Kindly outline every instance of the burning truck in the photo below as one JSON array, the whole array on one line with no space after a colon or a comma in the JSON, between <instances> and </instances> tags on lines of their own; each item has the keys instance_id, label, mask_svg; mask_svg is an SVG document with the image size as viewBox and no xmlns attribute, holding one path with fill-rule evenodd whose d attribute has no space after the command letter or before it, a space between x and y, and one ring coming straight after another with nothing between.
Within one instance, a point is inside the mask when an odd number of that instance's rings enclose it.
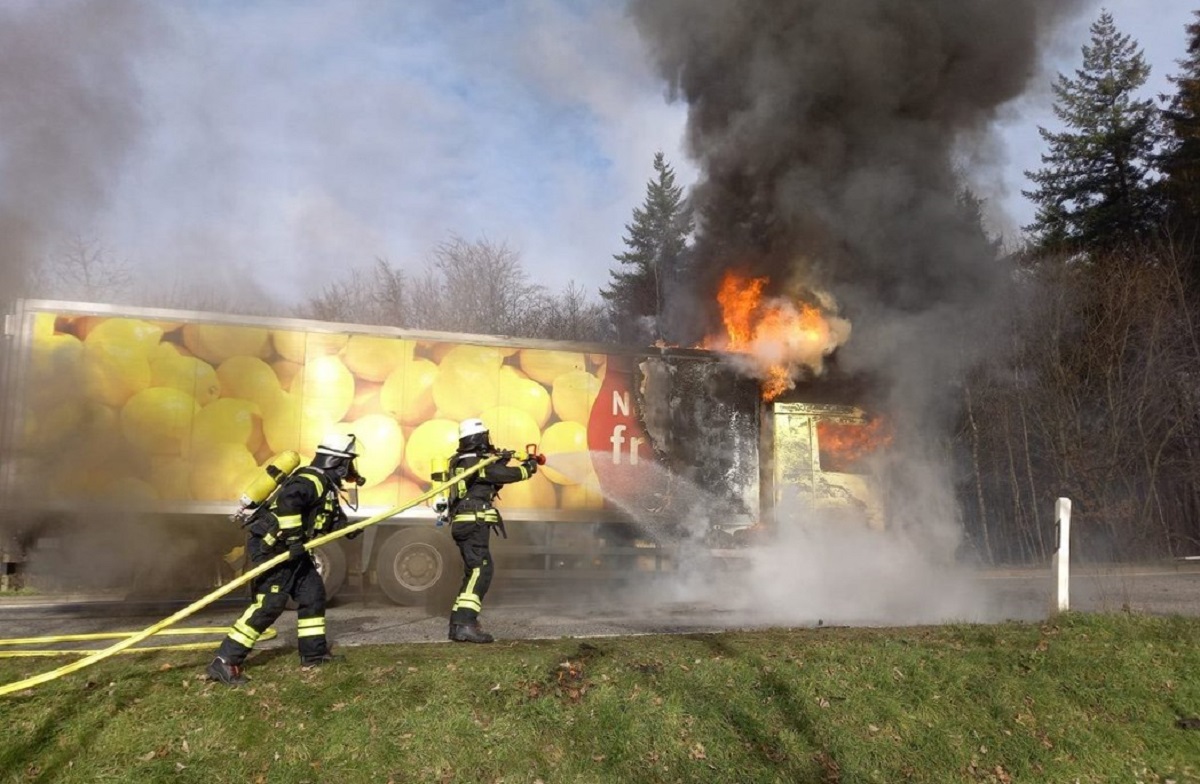
<instances>
[{"instance_id":1,"label":"burning truck","mask_svg":"<svg viewBox=\"0 0 1200 784\"><path fill-rule=\"evenodd\" d=\"M500 502L512 538L495 542L505 578L549 578L679 569L681 547L728 555L779 525L833 518L880 529L886 524L870 478L871 454L887 441L881 421L855 405L855 387L827 383L771 384L746 373L742 349L761 338L729 307L729 337L706 348L632 347L415 331L387 327L24 299L5 317L0 533L20 546L31 577L41 557L86 541L89 549L75 564L77 583L104 572L111 588L132 588L144 571L137 558L150 558L173 584L221 582L238 570L243 533L229 518L243 489L274 457L290 449L307 462L319 440L331 432L354 433L362 449L356 520L391 510L431 487L431 466L455 450L459 420L480 416L502 448L538 447L548 462L531 480L504 488ZM457 584L459 563L448 533L436 526L433 510L420 505L368 528L358 540L333 542L315 553L331 596L352 577L400 604L422 603ZM726 297L736 299L748 283L733 280ZM810 320L784 329L829 329Z\"/></svg>"}]
</instances>

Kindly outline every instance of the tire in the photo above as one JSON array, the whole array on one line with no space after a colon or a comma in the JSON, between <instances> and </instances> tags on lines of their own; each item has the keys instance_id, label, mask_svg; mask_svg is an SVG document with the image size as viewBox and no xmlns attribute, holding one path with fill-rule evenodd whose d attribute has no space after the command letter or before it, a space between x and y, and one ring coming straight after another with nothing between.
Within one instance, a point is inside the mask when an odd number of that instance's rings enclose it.
<instances>
[{"instance_id":1,"label":"tire","mask_svg":"<svg viewBox=\"0 0 1200 784\"><path fill-rule=\"evenodd\" d=\"M449 536L431 529L411 527L400 529L387 539L379 550L376 562L376 573L381 590L395 604L409 606L424 604L436 599L460 576L453 567L457 553Z\"/></svg>"},{"instance_id":2,"label":"tire","mask_svg":"<svg viewBox=\"0 0 1200 784\"><path fill-rule=\"evenodd\" d=\"M324 584L327 598L332 599L345 583L347 575L347 555L339 542L334 541L312 550L312 556Z\"/></svg>"}]
</instances>

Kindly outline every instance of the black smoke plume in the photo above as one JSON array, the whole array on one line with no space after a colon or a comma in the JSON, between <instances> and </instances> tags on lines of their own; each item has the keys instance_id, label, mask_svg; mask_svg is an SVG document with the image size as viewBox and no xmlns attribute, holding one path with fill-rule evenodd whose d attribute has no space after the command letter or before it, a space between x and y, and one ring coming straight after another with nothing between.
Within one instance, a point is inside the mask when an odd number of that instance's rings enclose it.
<instances>
[{"instance_id":1,"label":"black smoke plume","mask_svg":"<svg viewBox=\"0 0 1200 784\"><path fill-rule=\"evenodd\" d=\"M926 447L936 449L928 434L945 430L953 378L988 349L1009 298L1009 273L980 222L979 206L964 189L989 146L989 129L1002 107L1021 95L1042 71L1040 51L1053 27L1084 4L1079 0L632 0L631 13L672 96L688 104L687 151L699 166L700 178L691 195L699 215L692 289L678 293L672 312L692 318L677 331L686 340L714 332L714 294L725 270L771 278L768 294L798 296L800 288L832 293L854 332L835 357L841 370L872 373L886 379L887 405L897 414L897 429L923 433ZM947 505L929 503L921 514L954 515ZM939 483L945 472L936 470L919 481Z\"/></svg>"},{"instance_id":2,"label":"black smoke plume","mask_svg":"<svg viewBox=\"0 0 1200 784\"><path fill-rule=\"evenodd\" d=\"M135 65L162 33L155 6L138 0L68 0L50 3L16 0L0 7L0 274L0 301L6 302L28 292L29 280L55 240L70 234L88 234L98 210L102 209L144 124Z\"/></svg>"}]
</instances>

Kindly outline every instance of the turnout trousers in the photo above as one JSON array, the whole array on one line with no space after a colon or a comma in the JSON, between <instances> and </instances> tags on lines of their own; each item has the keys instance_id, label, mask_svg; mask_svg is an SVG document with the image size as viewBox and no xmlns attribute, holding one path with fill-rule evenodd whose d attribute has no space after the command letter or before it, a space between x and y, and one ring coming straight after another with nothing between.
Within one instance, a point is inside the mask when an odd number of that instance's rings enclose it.
<instances>
[{"instance_id":1,"label":"turnout trousers","mask_svg":"<svg viewBox=\"0 0 1200 784\"><path fill-rule=\"evenodd\" d=\"M467 515L456 516L452 525L452 535L463 559L464 573L459 593L452 607L450 622L454 624L470 624L476 621L482 609L482 602L489 588L494 572L494 566L489 546L491 531L490 519L499 520L499 514L493 509L478 513L479 520L460 520Z\"/></svg>"},{"instance_id":2,"label":"turnout trousers","mask_svg":"<svg viewBox=\"0 0 1200 784\"><path fill-rule=\"evenodd\" d=\"M297 640L299 656L302 661L313 659L328 653L325 623L326 595L323 582L310 556L289 560L273 568L251 581L252 603L234 623L218 649L217 655L232 665L241 665L259 638L285 611L289 597L297 602ZM252 555L252 561L256 566L273 556L260 544L256 548L252 539L249 549Z\"/></svg>"}]
</instances>

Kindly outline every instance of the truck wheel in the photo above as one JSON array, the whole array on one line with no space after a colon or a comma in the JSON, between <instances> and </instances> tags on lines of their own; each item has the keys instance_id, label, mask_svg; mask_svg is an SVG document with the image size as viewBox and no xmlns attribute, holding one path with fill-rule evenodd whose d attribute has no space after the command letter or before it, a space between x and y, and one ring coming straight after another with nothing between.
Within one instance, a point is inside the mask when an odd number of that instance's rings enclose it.
<instances>
[{"instance_id":1,"label":"truck wheel","mask_svg":"<svg viewBox=\"0 0 1200 784\"><path fill-rule=\"evenodd\" d=\"M340 543L334 541L319 547L312 551L313 560L324 584L327 598L333 598L344 584L347 576L347 557Z\"/></svg>"},{"instance_id":2,"label":"truck wheel","mask_svg":"<svg viewBox=\"0 0 1200 784\"><path fill-rule=\"evenodd\" d=\"M454 551L449 537L433 530L413 527L401 529L388 538L379 550L376 567L380 588L391 601L400 605L413 605L422 604L439 593L456 576L451 573Z\"/></svg>"}]
</instances>

